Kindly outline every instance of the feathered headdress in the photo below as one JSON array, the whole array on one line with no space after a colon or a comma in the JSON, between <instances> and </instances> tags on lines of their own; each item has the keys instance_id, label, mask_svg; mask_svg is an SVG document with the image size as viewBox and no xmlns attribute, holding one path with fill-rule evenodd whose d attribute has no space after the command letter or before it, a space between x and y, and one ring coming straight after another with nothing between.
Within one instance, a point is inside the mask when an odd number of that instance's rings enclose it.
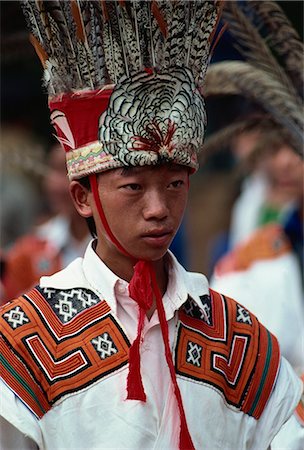
<instances>
[{"instance_id":1,"label":"feathered headdress","mask_svg":"<svg viewBox=\"0 0 304 450\"><path fill-rule=\"evenodd\" d=\"M153 0L41 1L22 1L24 13L31 31L31 40L44 67L44 84L48 92L51 117L59 139L67 153L68 172L71 179L121 166L153 164L165 160L185 165L194 170L198 168L197 153L202 148L206 118L204 102L198 90L204 79L209 60L210 44L218 18L219 2L199 0Z\"/></svg>"},{"instance_id":2,"label":"feathered headdress","mask_svg":"<svg viewBox=\"0 0 304 450\"><path fill-rule=\"evenodd\" d=\"M247 0L243 2L226 1L222 14L222 18L228 25L228 31L236 38L236 47L244 58L244 61L224 61L210 65L203 88L204 96L221 95L241 95L251 100L262 107L273 119L279 125L289 133L291 143L295 150L303 156L303 138L304 124L303 105L304 71L304 47L302 42L281 8L276 2ZM227 143L227 137L247 125L243 122L240 127L235 123L210 137L206 142L208 148L214 140L219 145L221 141Z\"/></svg>"},{"instance_id":3,"label":"feathered headdress","mask_svg":"<svg viewBox=\"0 0 304 450\"><path fill-rule=\"evenodd\" d=\"M164 162L170 162L187 166L193 171L198 168L198 152L202 147L206 118L205 106L199 88L203 82L209 61L210 46L221 7L219 1L205 0L147 0L45 1L22 1L25 16L32 34L31 38L44 68L44 84L48 91L51 117L59 139L66 151L68 172L71 180L89 175L94 198L100 217L109 237L119 250L131 258L113 235L107 223L99 197L96 178L93 174L118 167L152 165ZM180 414L180 449L194 449L188 429L169 344L168 326L154 270L148 261L138 261L129 286L129 294L139 305L138 334L129 351L128 399L146 400L140 373L140 345L145 313L151 306L151 300L155 297L164 343L166 357Z\"/></svg>"}]
</instances>

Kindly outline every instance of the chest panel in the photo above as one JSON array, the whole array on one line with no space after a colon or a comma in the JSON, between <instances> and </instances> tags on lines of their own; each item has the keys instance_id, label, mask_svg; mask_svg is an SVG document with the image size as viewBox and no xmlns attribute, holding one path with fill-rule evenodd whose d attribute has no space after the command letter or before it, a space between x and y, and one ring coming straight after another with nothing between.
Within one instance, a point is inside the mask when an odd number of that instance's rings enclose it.
<instances>
[{"instance_id":1,"label":"chest panel","mask_svg":"<svg viewBox=\"0 0 304 450\"><path fill-rule=\"evenodd\" d=\"M111 313L108 305L105 301L98 298L93 292L81 289L65 290L50 290L38 288L32 290L26 295L4 306L1 316L3 333L1 341L4 357L4 380L38 417L42 416L53 404L68 393L80 390L116 371L128 363L128 352L130 344L127 337Z\"/></svg>"}]
</instances>

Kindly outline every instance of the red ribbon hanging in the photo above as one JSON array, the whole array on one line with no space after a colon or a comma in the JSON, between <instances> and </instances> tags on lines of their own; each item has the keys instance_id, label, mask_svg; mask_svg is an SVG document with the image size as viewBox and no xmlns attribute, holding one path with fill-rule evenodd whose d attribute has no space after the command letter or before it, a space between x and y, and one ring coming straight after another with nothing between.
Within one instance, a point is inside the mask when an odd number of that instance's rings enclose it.
<instances>
[{"instance_id":1,"label":"red ribbon hanging","mask_svg":"<svg viewBox=\"0 0 304 450\"><path fill-rule=\"evenodd\" d=\"M146 396L143 385L140 370L140 344L142 331L146 312L151 308L153 300L153 293L151 285L150 272L148 264L143 261L138 261L134 268L134 273L129 285L129 293L131 298L136 301L139 307L139 315L137 335L129 350L129 371L127 381L127 399L146 401Z\"/></svg>"},{"instance_id":2,"label":"red ribbon hanging","mask_svg":"<svg viewBox=\"0 0 304 450\"><path fill-rule=\"evenodd\" d=\"M179 446L180 450L195 450L188 428L181 395L177 381L169 342L169 334L168 325L165 314L161 293L158 286L155 272L150 262L141 260L134 265L134 273L129 284L129 293L131 298L138 304L139 310L139 316L137 332L137 336L130 347L129 354L129 371L127 381L127 399L146 401L146 396L143 385L140 369L140 349L141 337L146 313L151 307L155 298L162 334L165 350L165 355L174 389L174 393L177 401L181 423L180 427ZM134 259L122 246L113 234L107 222L101 203L99 195L96 174L92 174L89 178L92 191L98 212L106 232L116 247L124 254Z\"/></svg>"}]
</instances>

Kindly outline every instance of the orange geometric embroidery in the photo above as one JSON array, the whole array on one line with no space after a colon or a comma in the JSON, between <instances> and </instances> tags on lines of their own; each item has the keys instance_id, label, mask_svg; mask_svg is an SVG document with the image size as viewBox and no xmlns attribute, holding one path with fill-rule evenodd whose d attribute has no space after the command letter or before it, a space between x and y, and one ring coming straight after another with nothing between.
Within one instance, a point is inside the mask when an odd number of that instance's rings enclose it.
<instances>
[{"instance_id":1,"label":"orange geometric embroidery","mask_svg":"<svg viewBox=\"0 0 304 450\"><path fill-rule=\"evenodd\" d=\"M227 338L227 322L226 317L227 313L226 308L226 304L223 297L217 294L214 295L218 295L217 301L213 301L212 308L212 320L208 321L210 322L204 321L203 323L201 318L195 318L190 316L182 311L180 314L184 325L196 329L198 326L201 331L202 335L204 335L207 339L211 339L213 341L221 341L225 342ZM202 323L205 325L202 328Z\"/></svg>"},{"instance_id":2,"label":"orange geometric embroidery","mask_svg":"<svg viewBox=\"0 0 304 450\"><path fill-rule=\"evenodd\" d=\"M24 341L37 364L41 367L49 382L50 383L63 378L71 376L71 374L75 375L79 371L90 364L86 356L82 351L81 348L76 349L60 358L55 358L37 334L25 338Z\"/></svg>"},{"instance_id":3,"label":"orange geometric embroidery","mask_svg":"<svg viewBox=\"0 0 304 450\"><path fill-rule=\"evenodd\" d=\"M40 417L59 399L66 394L80 390L127 364L130 342L110 312L110 308L104 300L98 300L91 306L76 314L67 323L63 323L55 313L49 303L38 290L34 289L25 296L5 305L1 317L2 321L4 356L3 363L5 368L4 375L4 380L19 397ZM67 314L67 309L63 309L62 314ZM67 291L66 297L71 294Z\"/></svg>"},{"instance_id":4,"label":"orange geometric embroidery","mask_svg":"<svg viewBox=\"0 0 304 450\"><path fill-rule=\"evenodd\" d=\"M179 375L204 383L210 384L221 392L228 403L259 419L271 392L277 375L279 363L279 349L276 339L259 323L255 317L235 301L210 290L213 326L203 319L194 318L181 311L179 315L178 336L175 355L176 371Z\"/></svg>"},{"instance_id":5,"label":"orange geometric embroidery","mask_svg":"<svg viewBox=\"0 0 304 450\"><path fill-rule=\"evenodd\" d=\"M213 359L212 364L214 369L217 370L223 374L229 384L233 386L236 384L239 374L244 362L244 358L246 353L246 348L248 344L248 336L235 335L232 342L231 349L230 353L228 358L224 355L217 353L213 353Z\"/></svg>"},{"instance_id":6,"label":"orange geometric embroidery","mask_svg":"<svg viewBox=\"0 0 304 450\"><path fill-rule=\"evenodd\" d=\"M8 344L0 336L1 362L1 375L4 381L29 408L37 417L41 417L49 410L51 406L47 400L45 395L41 388L34 380L25 366L11 350Z\"/></svg>"}]
</instances>

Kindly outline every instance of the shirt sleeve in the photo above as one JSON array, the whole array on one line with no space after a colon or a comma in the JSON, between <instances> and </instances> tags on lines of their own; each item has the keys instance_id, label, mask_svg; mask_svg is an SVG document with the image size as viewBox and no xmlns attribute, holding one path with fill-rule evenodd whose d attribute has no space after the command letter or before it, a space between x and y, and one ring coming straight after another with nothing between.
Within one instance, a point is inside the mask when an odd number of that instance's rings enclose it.
<instances>
[{"instance_id":1,"label":"shirt sleeve","mask_svg":"<svg viewBox=\"0 0 304 450\"><path fill-rule=\"evenodd\" d=\"M285 423L292 415L300 399L303 388L303 385L300 379L295 373L288 362L283 358L281 358L281 364L275 386L264 410L257 424L253 444L251 448L258 450L262 448L268 448L274 438Z\"/></svg>"},{"instance_id":2,"label":"shirt sleeve","mask_svg":"<svg viewBox=\"0 0 304 450\"><path fill-rule=\"evenodd\" d=\"M25 444L27 441L35 446L29 447L21 445L8 447L7 448L18 449L16 448L29 449L42 447L42 441L41 430L39 425L39 421L36 417L23 403L8 387L4 382L0 380L0 393L1 397L0 408L0 415L2 419L1 424L8 433L8 438L13 439L24 439ZM3 446L0 446L1 449L7 447Z\"/></svg>"},{"instance_id":3,"label":"shirt sleeve","mask_svg":"<svg viewBox=\"0 0 304 450\"><path fill-rule=\"evenodd\" d=\"M12 425L7 421L4 418L0 417L0 448L3 450L21 449L24 450L38 450L37 444L30 438L26 436L18 430Z\"/></svg>"},{"instance_id":4,"label":"shirt sleeve","mask_svg":"<svg viewBox=\"0 0 304 450\"><path fill-rule=\"evenodd\" d=\"M294 414L293 414L289 420L283 426L274 439L271 444L271 450L280 450L284 449L293 450L304 450L304 427L299 423Z\"/></svg>"}]
</instances>

